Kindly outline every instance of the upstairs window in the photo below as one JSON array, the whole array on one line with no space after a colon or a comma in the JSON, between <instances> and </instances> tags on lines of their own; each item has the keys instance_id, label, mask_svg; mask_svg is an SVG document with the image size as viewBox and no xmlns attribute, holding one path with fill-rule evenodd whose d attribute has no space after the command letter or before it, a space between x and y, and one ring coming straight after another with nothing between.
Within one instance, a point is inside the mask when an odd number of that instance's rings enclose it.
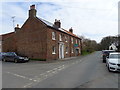
<instances>
[{"instance_id":1,"label":"upstairs window","mask_svg":"<svg viewBox=\"0 0 120 90\"><path fill-rule=\"evenodd\" d=\"M77 38L76 40L76 45L77 43Z\"/></svg>"},{"instance_id":2,"label":"upstairs window","mask_svg":"<svg viewBox=\"0 0 120 90\"><path fill-rule=\"evenodd\" d=\"M55 32L52 32L52 40L55 40L56 39Z\"/></svg>"},{"instance_id":3,"label":"upstairs window","mask_svg":"<svg viewBox=\"0 0 120 90\"><path fill-rule=\"evenodd\" d=\"M68 47L66 45L66 54L68 54Z\"/></svg>"},{"instance_id":4,"label":"upstairs window","mask_svg":"<svg viewBox=\"0 0 120 90\"><path fill-rule=\"evenodd\" d=\"M52 54L56 54L56 49L54 45L52 48Z\"/></svg>"},{"instance_id":5,"label":"upstairs window","mask_svg":"<svg viewBox=\"0 0 120 90\"><path fill-rule=\"evenodd\" d=\"M71 36L71 43L73 43L73 38Z\"/></svg>"},{"instance_id":6,"label":"upstairs window","mask_svg":"<svg viewBox=\"0 0 120 90\"><path fill-rule=\"evenodd\" d=\"M67 39L68 39L66 35L65 38L65 42L69 42L68 41Z\"/></svg>"},{"instance_id":7,"label":"upstairs window","mask_svg":"<svg viewBox=\"0 0 120 90\"><path fill-rule=\"evenodd\" d=\"M80 39L79 41L79 46L80 44Z\"/></svg>"},{"instance_id":8,"label":"upstairs window","mask_svg":"<svg viewBox=\"0 0 120 90\"><path fill-rule=\"evenodd\" d=\"M62 36L63 35L59 34L59 41L62 41Z\"/></svg>"}]
</instances>

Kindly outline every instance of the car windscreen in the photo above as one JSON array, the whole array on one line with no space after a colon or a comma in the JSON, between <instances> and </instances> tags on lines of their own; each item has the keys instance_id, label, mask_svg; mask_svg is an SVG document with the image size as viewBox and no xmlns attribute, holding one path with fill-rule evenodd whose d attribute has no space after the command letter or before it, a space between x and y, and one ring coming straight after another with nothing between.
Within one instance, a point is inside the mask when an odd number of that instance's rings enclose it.
<instances>
[{"instance_id":1,"label":"car windscreen","mask_svg":"<svg viewBox=\"0 0 120 90\"><path fill-rule=\"evenodd\" d=\"M9 56L15 56L17 54L13 53L7 52L9 53L5 53Z\"/></svg>"},{"instance_id":2,"label":"car windscreen","mask_svg":"<svg viewBox=\"0 0 120 90\"><path fill-rule=\"evenodd\" d=\"M120 58L120 54L112 54L108 57L111 58Z\"/></svg>"}]
</instances>

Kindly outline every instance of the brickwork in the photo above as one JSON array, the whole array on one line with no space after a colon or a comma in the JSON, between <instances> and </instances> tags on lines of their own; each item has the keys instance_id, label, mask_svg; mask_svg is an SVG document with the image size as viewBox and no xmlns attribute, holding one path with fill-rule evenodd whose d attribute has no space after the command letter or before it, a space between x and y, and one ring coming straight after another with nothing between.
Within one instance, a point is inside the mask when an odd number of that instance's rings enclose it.
<instances>
[{"instance_id":1,"label":"brickwork","mask_svg":"<svg viewBox=\"0 0 120 90\"><path fill-rule=\"evenodd\" d=\"M81 44L78 42L80 42L80 38L79 38L71 32L64 30L66 31L56 30L55 28L49 27L46 25L47 21L43 20L40 19L36 17L36 9L35 12L33 7L32 10L29 10L30 15L26 21L21 28L17 27L17 28L12 36L2 41L4 42L2 44L3 48L3 52L17 52L18 54L28 56L30 58L34 59L38 59L55 60L61 58L60 55L64 58L76 56L80 55ZM56 33L55 34L55 40L52 39L52 32ZM62 39L60 42L60 34ZM73 44L71 39L71 38L73 38ZM59 23L61 24L60 21ZM33 12L35 13L32 13ZM60 28L60 25L59 26Z\"/></svg>"},{"instance_id":2,"label":"brickwork","mask_svg":"<svg viewBox=\"0 0 120 90\"><path fill-rule=\"evenodd\" d=\"M80 53L79 51L78 55L75 55L75 49L77 49L73 46L76 44L76 39L77 41L77 43L80 51L80 43L79 45L79 43L80 39L74 37L62 32L52 29L48 29L47 32L47 57L48 61L50 59L59 59L59 42L63 42L64 44L64 56L65 58L74 56L79 56L80 54ZM54 54L52 54L52 47L55 46L56 48L56 53ZM52 32L55 32L55 38L57 39L53 40L52 39ZM62 41L59 41L59 35L62 34ZM73 39L73 43L71 43L71 36ZM70 48L73 48L73 54L72 51L71 52L72 49ZM65 40L65 37L67 37L67 40ZM67 49L69 50L66 50Z\"/></svg>"},{"instance_id":3,"label":"brickwork","mask_svg":"<svg viewBox=\"0 0 120 90\"><path fill-rule=\"evenodd\" d=\"M47 39L46 34L46 30L47 28L39 21L35 18L29 18L27 21L20 30L21 31L17 31L16 34L17 38L16 36L17 40L17 52L21 54L23 54L31 58L36 58L34 59L38 58L42 59L46 59L46 37Z\"/></svg>"}]
</instances>

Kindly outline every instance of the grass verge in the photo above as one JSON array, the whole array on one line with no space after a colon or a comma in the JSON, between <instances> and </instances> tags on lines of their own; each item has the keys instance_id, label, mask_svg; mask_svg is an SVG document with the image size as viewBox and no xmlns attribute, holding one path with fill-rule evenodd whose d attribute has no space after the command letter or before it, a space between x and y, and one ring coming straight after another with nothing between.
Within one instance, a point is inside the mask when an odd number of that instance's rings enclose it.
<instances>
[{"instance_id":1,"label":"grass verge","mask_svg":"<svg viewBox=\"0 0 120 90\"><path fill-rule=\"evenodd\" d=\"M82 51L82 55L84 56L92 53L93 52Z\"/></svg>"}]
</instances>

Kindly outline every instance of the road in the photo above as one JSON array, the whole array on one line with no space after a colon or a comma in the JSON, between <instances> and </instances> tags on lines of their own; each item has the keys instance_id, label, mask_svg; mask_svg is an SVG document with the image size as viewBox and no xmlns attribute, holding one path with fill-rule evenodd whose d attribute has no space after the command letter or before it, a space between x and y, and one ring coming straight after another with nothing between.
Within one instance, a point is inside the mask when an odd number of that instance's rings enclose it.
<instances>
[{"instance_id":1,"label":"road","mask_svg":"<svg viewBox=\"0 0 120 90\"><path fill-rule=\"evenodd\" d=\"M112 73L114 72L108 72L107 67L106 69L105 63L102 63L101 56L101 52L95 52L89 55L75 58L74 58L62 60L57 60L53 62L45 62L31 61L27 63L17 63L17 64L10 62L3 62L2 67L2 73L3 79L2 84L3 82L3 88L118 88L118 77L119 73L118 72Z\"/></svg>"}]
</instances>

